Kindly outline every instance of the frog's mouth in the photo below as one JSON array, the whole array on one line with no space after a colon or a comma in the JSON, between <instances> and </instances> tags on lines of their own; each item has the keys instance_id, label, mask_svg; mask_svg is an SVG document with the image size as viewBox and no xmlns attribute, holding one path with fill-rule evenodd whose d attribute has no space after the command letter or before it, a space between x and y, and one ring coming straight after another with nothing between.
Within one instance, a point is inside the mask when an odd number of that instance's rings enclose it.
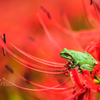
<instances>
[{"instance_id":1,"label":"frog's mouth","mask_svg":"<svg viewBox=\"0 0 100 100\"><path fill-rule=\"evenodd\" d=\"M60 53L60 55L61 57L66 59L69 63L73 63L74 61L74 60L70 54L66 53Z\"/></svg>"}]
</instances>

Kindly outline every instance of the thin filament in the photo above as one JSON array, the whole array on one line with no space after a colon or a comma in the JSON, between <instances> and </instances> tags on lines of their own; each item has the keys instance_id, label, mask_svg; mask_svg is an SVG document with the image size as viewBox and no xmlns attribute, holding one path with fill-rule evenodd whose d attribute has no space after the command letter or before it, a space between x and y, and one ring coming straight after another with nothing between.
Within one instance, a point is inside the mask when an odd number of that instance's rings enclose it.
<instances>
[{"instance_id":1,"label":"thin filament","mask_svg":"<svg viewBox=\"0 0 100 100\"><path fill-rule=\"evenodd\" d=\"M50 70L55 71L63 71L67 69L65 68L54 68L56 67L52 68L47 68L40 66L39 66L35 64L33 64L17 56L18 55L14 56L12 54L12 56L8 53L10 52L6 53L6 54L12 58L12 57L17 59L21 62L25 64L34 68L37 68L45 70L49 70L50 72Z\"/></svg>"},{"instance_id":2,"label":"thin filament","mask_svg":"<svg viewBox=\"0 0 100 100\"><path fill-rule=\"evenodd\" d=\"M18 48L11 43L10 42L8 43L21 53L27 57L38 62L48 65L57 67L63 67L65 65L61 63L57 63L44 60L31 55ZM57 66L57 65L58 65L59 66Z\"/></svg>"},{"instance_id":3,"label":"thin filament","mask_svg":"<svg viewBox=\"0 0 100 100\"><path fill-rule=\"evenodd\" d=\"M39 46L39 44L35 41L37 40L33 41L32 38L33 37L29 37L32 42L36 48L38 50L39 50L40 53L44 55L43 56L47 57L45 58L52 60L50 61L54 61L51 57L46 54Z\"/></svg>"},{"instance_id":4,"label":"thin filament","mask_svg":"<svg viewBox=\"0 0 100 100\"><path fill-rule=\"evenodd\" d=\"M36 91L34 92L39 91L44 91L52 89L53 88L43 89L31 89L23 87L22 87L11 82L4 78L3 79L3 80L18 88L25 90L32 91ZM68 92L67 91L62 93L62 94L66 93L72 92L72 90L68 91ZM64 89L64 90L68 90L66 89L68 88ZM57 89L57 88L56 87L56 89ZM59 90L59 89L58 88L58 90ZM61 89L60 88L60 90L61 90ZM74 90L73 89L73 91L74 91Z\"/></svg>"},{"instance_id":5,"label":"thin filament","mask_svg":"<svg viewBox=\"0 0 100 100\"><path fill-rule=\"evenodd\" d=\"M39 20L46 34L54 46L60 51L63 50L61 48L54 39L53 39L45 25L40 15L38 13L37 15Z\"/></svg>"},{"instance_id":6,"label":"thin filament","mask_svg":"<svg viewBox=\"0 0 100 100\"><path fill-rule=\"evenodd\" d=\"M47 89L60 90L65 90L67 88L59 88L57 87L61 86L71 80L72 79L70 79L63 83L52 87L42 86L44 85L37 84L26 79L18 74L14 72L14 74L20 78L25 81L27 81L31 84L35 86Z\"/></svg>"},{"instance_id":7,"label":"thin filament","mask_svg":"<svg viewBox=\"0 0 100 100\"><path fill-rule=\"evenodd\" d=\"M43 64L45 64L49 66L58 67L63 67L65 65L61 63L52 62L41 59L33 56L21 50L9 42L6 43L8 43L12 46L17 50L27 57L28 57L33 60L34 60ZM11 54L12 55L17 56L9 50L2 42L1 40L0 42L1 46L5 48L5 50Z\"/></svg>"},{"instance_id":8,"label":"thin filament","mask_svg":"<svg viewBox=\"0 0 100 100\"><path fill-rule=\"evenodd\" d=\"M88 18L87 10L85 5L84 0L82 0L83 7L85 15L85 17L92 28L96 28L96 26L91 22L89 16Z\"/></svg>"},{"instance_id":9,"label":"thin filament","mask_svg":"<svg viewBox=\"0 0 100 100\"><path fill-rule=\"evenodd\" d=\"M62 15L62 16L65 23L68 29L71 30L72 29L69 22L67 17L64 11ZM82 47L79 43L75 38L76 37L71 36L71 37L76 45L77 45L81 52L83 52L84 51Z\"/></svg>"},{"instance_id":10,"label":"thin filament","mask_svg":"<svg viewBox=\"0 0 100 100\"><path fill-rule=\"evenodd\" d=\"M64 72L51 72L39 70L28 66L22 63L11 56L9 55L11 58L21 65L29 69L39 72L47 74L64 74Z\"/></svg>"}]
</instances>

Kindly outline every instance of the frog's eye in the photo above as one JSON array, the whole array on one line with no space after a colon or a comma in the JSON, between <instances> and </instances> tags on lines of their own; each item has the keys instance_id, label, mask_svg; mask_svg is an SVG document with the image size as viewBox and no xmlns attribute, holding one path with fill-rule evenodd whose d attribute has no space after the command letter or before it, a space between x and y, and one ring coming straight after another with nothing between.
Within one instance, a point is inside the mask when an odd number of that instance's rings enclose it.
<instances>
[{"instance_id":1,"label":"frog's eye","mask_svg":"<svg viewBox=\"0 0 100 100\"><path fill-rule=\"evenodd\" d=\"M72 56L68 53L62 53L66 56Z\"/></svg>"},{"instance_id":2,"label":"frog's eye","mask_svg":"<svg viewBox=\"0 0 100 100\"><path fill-rule=\"evenodd\" d=\"M72 56L70 54L66 53L60 53L64 55L62 56L67 59L72 59Z\"/></svg>"}]
</instances>

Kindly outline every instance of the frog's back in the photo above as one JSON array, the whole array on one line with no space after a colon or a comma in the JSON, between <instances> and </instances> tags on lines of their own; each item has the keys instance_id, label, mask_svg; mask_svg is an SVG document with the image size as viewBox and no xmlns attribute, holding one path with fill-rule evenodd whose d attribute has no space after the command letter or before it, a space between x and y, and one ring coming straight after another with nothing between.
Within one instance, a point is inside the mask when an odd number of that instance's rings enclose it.
<instances>
[{"instance_id":1,"label":"frog's back","mask_svg":"<svg viewBox=\"0 0 100 100\"><path fill-rule=\"evenodd\" d=\"M70 53L68 54L72 55L72 56L75 61L76 62L82 65L83 64L89 64L94 65L95 63L93 61L94 59L90 54L84 52L84 53L77 51L72 50L68 52ZM91 56L92 58L89 57ZM92 59L93 59L93 60L92 60Z\"/></svg>"}]
</instances>

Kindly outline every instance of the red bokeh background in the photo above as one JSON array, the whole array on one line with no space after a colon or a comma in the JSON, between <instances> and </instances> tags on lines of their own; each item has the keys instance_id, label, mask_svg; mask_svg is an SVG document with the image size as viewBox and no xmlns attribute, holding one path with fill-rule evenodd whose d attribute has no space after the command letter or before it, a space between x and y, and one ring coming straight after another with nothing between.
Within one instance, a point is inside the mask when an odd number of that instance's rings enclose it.
<instances>
[{"instance_id":1,"label":"red bokeh background","mask_svg":"<svg viewBox=\"0 0 100 100\"><path fill-rule=\"evenodd\" d=\"M59 53L62 51L60 51L56 48L54 46L47 36L46 35L43 29L40 24L37 14L39 13L48 29L50 33L50 34L54 39L60 46L62 49L65 48L77 50L79 50L78 46L74 43L73 38L72 38L64 33L53 25L53 24L47 16L41 9L40 6L42 6L46 8L49 12L52 17L53 18L61 25L65 27L66 27L61 15L61 11L64 10L67 17L71 26L73 31L87 30L92 29L86 20L84 13L82 2L81 0L52 0L23 0L0 0L0 35L2 36L4 32L6 35L6 39L21 49L27 52L28 53L40 58L48 60L52 60L51 59L47 59L47 57L41 53L41 50L47 54L53 61L62 62L66 62L64 59L60 58ZM57 76L53 75L49 75L28 70L17 63L7 56L4 57L2 51L2 47L0 47L0 80L1 78L0 84L5 81L2 80L3 76L4 77L8 79L12 82L15 80L16 81L15 83L25 87L34 88L28 84L12 74L5 69L4 65L7 64L12 67L12 69L21 75L24 76L25 73L28 73L31 80L37 82L37 83L49 86L53 86L57 84L60 84L60 80L62 82L67 79L67 77L63 75L59 75ZM51 92L31 92L22 90L12 86L4 86L3 83L0 87L0 94L1 100L62 100L62 95L59 95L57 99L57 95L51 94ZM85 51L86 46L94 39L84 40L86 39L77 39L78 42ZM31 62L32 61L20 54L15 50L11 47L9 47L13 52L17 54L24 59L25 59ZM90 2L89 0L85 0L88 9L92 9L92 7L90 7ZM67 94L63 94L64 97L68 96ZM31 40L30 37L34 39L34 41ZM33 62L39 65L42 65L35 62ZM36 47L36 42L38 45L38 47Z\"/></svg>"}]
</instances>

